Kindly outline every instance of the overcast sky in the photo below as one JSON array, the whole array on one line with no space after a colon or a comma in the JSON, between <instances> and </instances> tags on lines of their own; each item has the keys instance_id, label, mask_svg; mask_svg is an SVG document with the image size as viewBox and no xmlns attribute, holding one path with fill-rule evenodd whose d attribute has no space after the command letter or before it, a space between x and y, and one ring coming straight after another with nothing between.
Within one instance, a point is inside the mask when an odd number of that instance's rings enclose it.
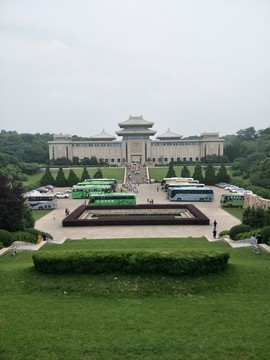
<instances>
[{"instance_id":1,"label":"overcast sky","mask_svg":"<svg viewBox=\"0 0 270 360\"><path fill-rule=\"evenodd\" d=\"M238 130L253 126L257 130L270 127L270 0L65 0L0 0L0 130L15 130L20 133L59 133L86 136L96 135L103 130L113 136L119 129L118 123L127 120L130 115L142 117L153 123L158 136L169 129L173 132L184 136L199 135L203 132L218 132L222 135L235 134Z\"/></svg>"}]
</instances>

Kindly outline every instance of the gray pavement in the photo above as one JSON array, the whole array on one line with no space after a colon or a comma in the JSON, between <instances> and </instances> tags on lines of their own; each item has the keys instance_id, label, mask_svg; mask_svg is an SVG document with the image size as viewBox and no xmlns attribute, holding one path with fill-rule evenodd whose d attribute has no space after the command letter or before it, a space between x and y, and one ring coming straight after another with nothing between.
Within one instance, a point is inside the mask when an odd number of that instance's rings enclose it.
<instances>
[{"instance_id":1,"label":"gray pavement","mask_svg":"<svg viewBox=\"0 0 270 360\"><path fill-rule=\"evenodd\" d=\"M199 237L203 236L212 239L213 221L217 220L217 232L229 229L233 226L241 223L238 219L232 216L222 209L219 204L219 199L223 190L215 187L213 187L215 194L215 198L214 202L208 203L194 203L210 220L210 225L190 225L167 225L135 226L120 226L74 227L62 227L62 221L65 216L65 209L67 207L71 211L75 210L78 206L82 204L83 200L65 199L58 199L58 208L46 216L37 221L35 227L40 230L50 233L53 237L54 241L61 242L66 238L77 239L87 238L88 239L128 238L167 237ZM138 190L137 204L147 203L147 199L153 199L155 204L159 203L163 204L168 203L172 203L166 198L166 194L160 188L158 192L157 184L140 184ZM57 191L64 189L54 189Z\"/></svg>"}]
</instances>

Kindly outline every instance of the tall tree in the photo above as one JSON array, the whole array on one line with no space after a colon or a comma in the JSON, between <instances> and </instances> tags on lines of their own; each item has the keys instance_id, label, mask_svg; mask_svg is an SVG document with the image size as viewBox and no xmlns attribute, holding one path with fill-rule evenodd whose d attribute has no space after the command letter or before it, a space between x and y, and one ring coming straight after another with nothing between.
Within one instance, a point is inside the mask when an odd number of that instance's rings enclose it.
<instances>
[{"instance_id":1,"label":"tall tree","mask_svg":"<svg viewBox=\"0 0 270 360\"><path fill-rule=\"evenodd\" d=\"M197 164L194 169L193 177L194 179L199 181L199 183L204 183L204 178L202 172L202 166L199 164Z\"/></svg>"},{"instance_id":2,"label":"tall tree","mask_svg":"<svg viewBox=\"0 0 270 360\"><path fill-rule=\"evenodd\" d=\"M210 185L214 185L216 182L215 168L214 167L211 163L209 163L206 168L205 173L205 184Z\"/></svg>"},{"instance_id":3,"label":"tall tree","mask_svg":"<svg viewBox=\"0 0 270 360\"><path fill-rule=\"evenodd\" d=\"M170 161L168 171L166 176L167 178L176 177L175 171L173 165L172 161L171 163Z\"/></svg>"},{"instance_id":4,"label":"tall tree","mask_svg":"<svg viewBox=\"0 0 270 360\"><path fill-rule=\"evenodd\" d=\"M76 174L75 174L74 170L71 169L68 176L67 183L68 181L68 186L70 186L70 187L77 184L80 180Z\"/></svg>"},{"instance_id":5,"label":"tall tree","mask_svg":"<svg viewBox=\"0 0 270 360\"><path fill-rule=\"evenodd\" d=\"M227 170L225 166L225 164L221 164L221 165L218 171L216 176L216 180L218 183L221 182L229 183L230 181L230 177L227 172Z\"/></svg>"},{"instance_id":6,"label":"tall tree","mask_svg":"<svg viewBox=\"0 0 270 360\"><path fill-rule=\"evenodd\" d=\"M185 165L184 165L181 172L181 177L187 178L190 177L190 172L187 166Z\"/></svg>"},{"instance_id":7,"label":"tall tree","mask_svg":"<svg viewBox=\"0 0 270 360\"><path fill-rule=\"evenodd\" d=\"M67 185L67 178L66 180L65 175L62 167L59 167L59 168L55 181L55 186L60 187L66 187Z\"/></svg>"},{"instance_id":8,"label":"tall tree","mask_svg":"<svg viewBox=\"0 0 270 360\"><path fill-rule=\"evenodd\" d=\"M55 183L55 180L51 173L50 168L48 165L45 170L45 172L40 181L41 186L48 185L53 185L54 187Z\"/></svg>"},{"instance_id":9,"label":"tall tree","mask_svg":"<svg viewBox=\"0 0 270 360\"><path fill-rule=\"evenodd\" d=\"M103 175L101 170L99 168L94 175L93 177L97 179L99 178L103 178Z\"/></svg>"},{"instance_id":10,"label":"tall tree","mask_svg":"<svg viewBox=\"0 0 270 360\"><path fill-rule=\"evenodd\" d=\"M85 179L90 179L90 176L88 172L86 167L84 167L83 170L81 178L82 183Z\"/></svg>"},{"instance_id":11,"label":"tall tree","mask_svg":"<svg viewBox=\"0 0 270 360\"><path fill-rule=\"evenodd\" d=\"M24 222L25 208L24 199L22 195L23 191L23 187L21 182L16 182L8 183L7 179L4 174L0 173L0 228L10 231L16 231L24 229Z\"/></svg>"}]
</instances>

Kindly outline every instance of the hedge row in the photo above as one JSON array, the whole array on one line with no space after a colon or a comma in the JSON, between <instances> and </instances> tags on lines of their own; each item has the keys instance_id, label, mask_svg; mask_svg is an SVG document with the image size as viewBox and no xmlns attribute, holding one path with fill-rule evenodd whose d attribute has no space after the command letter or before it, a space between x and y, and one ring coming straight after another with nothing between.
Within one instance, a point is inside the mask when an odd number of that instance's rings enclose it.
<instances>
[{"instance_id":1,"label":"hedge row","mask_svg":"<svg viewBox=\"0 0 270 360\"><path fill-rule=\"evenodd\" d=\"M174 252L170 253L146 252L89 251L84 251L48 252L44 251L33 254L33 261L37 270L43 273L63 274L64 273L88 273L93 274L118 272L125 273L157 273L171 275L194 275L217 272L226 268L230 254L226 252Z\"/></svg>"}]
</instances>

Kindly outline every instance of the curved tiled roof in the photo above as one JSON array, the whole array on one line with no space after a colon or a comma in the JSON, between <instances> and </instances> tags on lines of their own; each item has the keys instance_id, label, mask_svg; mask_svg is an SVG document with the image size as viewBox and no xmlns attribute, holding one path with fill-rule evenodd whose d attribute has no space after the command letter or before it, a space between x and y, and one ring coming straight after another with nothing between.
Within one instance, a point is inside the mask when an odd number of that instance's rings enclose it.
<instances>
[{"instance_id":1,"label":"curved tiled roof","mask_svg":"<svg viewBox=\"0 0 270 360\"><path fill-rule=\"evenodd\" d=\"M174 140L178 140L182 138L182 135L176 134L170 131L170 129L168 129L167 132L161 135L157 136L157 139L164 140L168 140L172 139Z\"/></svg>"},{"instance_id":2,"label":"curved tiled roof","mask_svg":"<svg viewBox=\"0 0 270 360\"><path fill-rule=\"evenodd\" d=\"M143 119L142 115L138 116L129 116L129 119L123 122L119 123L118 122L119 127L124 128L138 126L142 127L146 127L148 128L153 126L154 124L153 122L149 122Z\"/></svg>"},{"instance_id":3,"label":"curved tiled roof","mask_svg":"<svg viewBox=\"0 0 270 360\"><path fill-rule=\"evenodd\" d=\"M95 140L100 141L104 140L105 141L111 141L116 139L115 137L110 135L106 133L104 129L102 129L104 130L100 133L96 135L91 137L91 140Z\"/></svg>"}]
</instances>

